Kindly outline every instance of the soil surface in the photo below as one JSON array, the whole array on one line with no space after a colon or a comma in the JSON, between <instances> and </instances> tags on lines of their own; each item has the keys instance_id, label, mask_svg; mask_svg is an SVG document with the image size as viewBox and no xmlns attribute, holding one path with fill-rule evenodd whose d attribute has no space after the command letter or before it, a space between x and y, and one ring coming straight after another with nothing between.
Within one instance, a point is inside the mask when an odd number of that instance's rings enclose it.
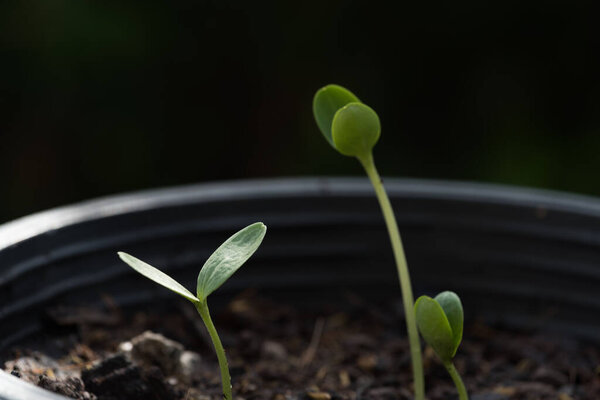
<instances>
[{"instance_id":1,"label":"soil surface","mask_svg":"<svg viewBox=\"0 0 600 400\"><path fill-rule=\"evenodd\" d=\"M227 307L214 315L215 323L227 351L236 399L293 400L319 400L336 399L363 400L412 399L410 360L399 304L373 305L353 295L348 296L350 308L342 312L333 308L314 313L299 312L295 308L246 292L234 299ZM164 316L142 311L131 315L111 305L108 298L106 310L72 309L56 309L49 312L53 332L59 333L45 353L28 349L12 349L10 358L2 359L6 371L50 390L78 399L119 400L221 400L219 370L210 340L195 309L186 301ZM532 332L515 332L473 323L466 326L464 338L454 361L473 400L600 400L600 346ZM429 400L447 400L458 398L449 376L430 349L425 348L424 361Z\"/></svg>"}]
</instances>

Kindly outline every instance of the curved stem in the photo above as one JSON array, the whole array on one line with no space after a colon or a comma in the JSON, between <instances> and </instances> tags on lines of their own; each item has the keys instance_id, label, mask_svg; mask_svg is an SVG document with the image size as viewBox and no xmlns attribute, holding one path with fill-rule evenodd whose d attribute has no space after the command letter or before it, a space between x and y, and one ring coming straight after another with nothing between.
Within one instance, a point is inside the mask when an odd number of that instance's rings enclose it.
<instances>
[{"instance_id":1,"label":"curved stem","mask_svg":"<svg viewBox=\"0 0 600 400\"><path fill-rule=\"evenodd\" d=\"M226 354L210 315L207 303L207 299L203 301L195 304L196 308L200 315L208 331L214 346L215 351L217 356L221 374L223 396L225 400L232 400L232 388L231 381Z\"/></svg>"},{"instance_id":2,"label":"curved stem","mask_svg":"<svg viewBox=\"0 0 600 400\"><path fill-rule=\"evenodd\" d=\"M457 389L459 397L459 400L468 400L468 395L463 381L460 375L451 361L443 363L445 367L450 375Z\"/></svg>"},{"instance_id":3,"label":"curved stem","mask_svg":"<svg viewBox=\"0 0 600 400\"><path fill-rule=\"evenodd\" d=\"M373 186L382 211L390 238L397 267L401 289L406 322L411 354L414 383L415 400L424 400L425 396L424 383L424 377L421 352L421 348L414 311L414 301L409 272L399 231L394 213L390 202L374 163L372 152L366 156L359 158Z\"/></svg>"}]
</instances>

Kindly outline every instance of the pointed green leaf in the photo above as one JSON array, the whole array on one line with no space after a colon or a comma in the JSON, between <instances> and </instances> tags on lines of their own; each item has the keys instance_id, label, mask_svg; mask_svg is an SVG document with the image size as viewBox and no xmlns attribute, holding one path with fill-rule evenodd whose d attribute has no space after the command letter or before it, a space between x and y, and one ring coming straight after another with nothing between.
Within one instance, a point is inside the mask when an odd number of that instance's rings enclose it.
<instances>
[{"instance_id":1,"label":"pointed green leaf","mask_svg":"<svg viewBox=\"0 0 600 400\"><path fill-rule=\"evenodd\" d=\"M132 268L144 276L170 290L195 303L199 302L199 299L195 297L192 293L172 278L166 274L154 267L124 252L118 252L119 257Z\"/></svg>"},{"instance_id":2,"label":"pointed green leaf","mask_svg":"<svg viewBox=\"0 0 600 400\"><path fill-rule=\"evenodd\" d=\"M241 230L232 236L219 247L209 258L206 262L198 275L197 288L197 296L202 301L225 282L230 277L246 262L259 247L266 233L266 226L259 221Z\"/></svg>"},{"instance_id":3,"label":"pointed green leaf","mask_svg":"<svg viewBox=\"0 0 600 400\"><path fill-rule=\"evenodd\" d=\"M313 99L313 113L317 124L322 133L331 145L336 149L332 135L332 124L335 113L347 104L353 102L361 102L353 93L341 86L333 84L330 84L318 90Z\"/></svg>"},{"instance_id":4,"label":"pointed green leaf","mask_svg":"<svg viewBox=\"0 0 600 400\"><path fill-rule=\"evenodd\" d=\"M371 153L372 150L379 138L381 129L379 118L375 111L365 104L358 102L353 102L346 105L337 111L332 122L332 132L335 148L342 154L347 156L364 157Z\"/></svg>"},{"instance_id":5,"label":"pointed green leaf","mask_svg":"<svg viewBox=\"0 0 600 400\"><path fill-rule=\"evenodd\" d=\"M451 361L453 354L453 349L454 345L451 327L445 314L439 303L430 297L426 296L422 296L415 302L415 311L418 328L426 342L431 346L442 361L446 362Z\"/></svg>"},{"instance_id":6,"label":"pointed green leaf","mask_svg":"<svg viewBox=\"0 0 600 400\"><path fill-rule=\"evenodd\" d=\"M452 358L455 355L462 339L463 331L463 322L464 318L462 305L459 297L456 293L449 291L444 291L436 296L434 299L439 303L445 314L451 327L454 347L453 346Z\"/></svg>"}]
</instances>

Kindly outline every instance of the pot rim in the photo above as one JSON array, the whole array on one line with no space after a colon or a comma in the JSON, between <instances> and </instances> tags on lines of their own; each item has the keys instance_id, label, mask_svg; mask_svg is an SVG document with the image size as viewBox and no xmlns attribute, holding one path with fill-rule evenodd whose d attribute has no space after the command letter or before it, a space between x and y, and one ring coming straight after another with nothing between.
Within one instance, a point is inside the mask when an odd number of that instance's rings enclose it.
<instances>
[{"instance_id":1,"label":"pot rim","mask_svg":"<svg viewBox=\"0 0 600 400\"><path fill-rule=\"evenodd\" d=\"M36 386L1 370L0 371L0 400L20 400L25 399L48 400L68 400L68 397L57 394Z\"/></svg>"},{"instance_id":2,"label":"pot rim","mask_svg":"<svg viewBox=\"0 0 600 400\"><path fill-rule=\"evenodd\" d=\"M9 247L43 233L88 221L156 208L180 206L201 202L205 203L229 200L234 196L238 200L246 200L275 197L294 197L300 195L306 197L339 196L368 197L373 196L373 190L367 179L362 177L296 177L292 178L274 178L222 181L143 190L101 197L34 213L5 223L0 225L0 250ZM533 207L545 210L554 210L569 213L600 217L600 199L590 196L551 190L498 184L406 178L384 178L384 184L391 197L400 198L420 198L439 199L521 207Z\"/></svg>"}]
</instances>

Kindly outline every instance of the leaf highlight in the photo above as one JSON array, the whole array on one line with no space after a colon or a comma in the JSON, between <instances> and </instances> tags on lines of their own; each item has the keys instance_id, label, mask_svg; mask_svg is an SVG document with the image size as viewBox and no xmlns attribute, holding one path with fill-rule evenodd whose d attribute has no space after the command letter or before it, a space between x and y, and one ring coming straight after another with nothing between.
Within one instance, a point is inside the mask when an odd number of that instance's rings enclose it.
<instances>
[{"instance_id":1,"label":"leaf highlight","mask_svg":"<svg viewBox=\"0 0 600 400\"><path fill-rule=\"evenodd\" d=\"M119 257L132 268L142 275L194 303L198 303L200 300L179 283L169 276L158 269L140 260L135 257L123 252L118 252Z\"/></svg>"},{"instance_id":2,"label":"leaf highlight","mask_svg":"<svg viewBox=\"0 0 600 400\"><path fill-rule=\"evenodd\" d=\"M434 299L439 303L447 318L452 331L453 345L452 357L454 357L460 344L462 339L464 318L462 305L459 296L455 293L448 290L437 295Z\"/></svg>"},{"instance_id":3,"label":"leaf highlight","mask_svg":"<svg viewBox=\"0 0 600 400\"><path fill-rule=\"evenodd\" d=\"M202 268L198 276L197 283L197 297L203 302L212 292L218 288L238 270L252 255L259 247L266 233L266 227L262 222L257 222L243 229L236 233L228 239L211 255Z\"/></svg>"}]
</instances>

